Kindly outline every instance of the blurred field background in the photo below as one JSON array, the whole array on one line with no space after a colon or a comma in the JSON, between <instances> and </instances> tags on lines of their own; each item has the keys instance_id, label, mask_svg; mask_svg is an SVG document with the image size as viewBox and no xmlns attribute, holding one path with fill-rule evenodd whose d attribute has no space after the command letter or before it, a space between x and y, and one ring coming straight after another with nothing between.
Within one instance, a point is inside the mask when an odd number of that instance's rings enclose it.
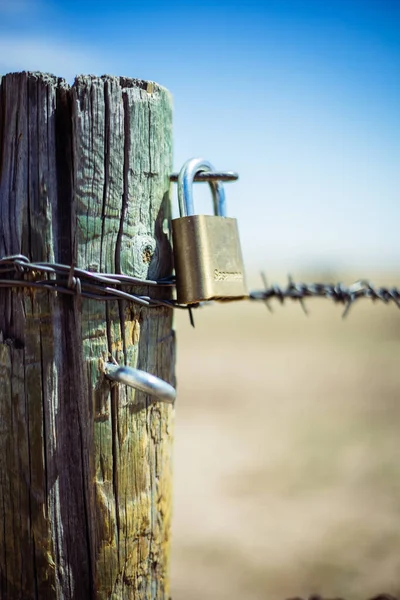
<instances>
[{"instance_id":1,"label":"blurred field background","mask_svg":"<svg viewBox=\"0 0 400 600\"><path fill-rule=\"evenodd\" d=\"M172 600L240 600L282 599L316 593L329 597L363 600L384 591L400 596L400 475L399 471L400 393L400 313L395 306L378 305L366 300L354 305L345 321L340 317L344 309L326 300L308 300L310 316L306 317L298 304L288 302L282 307L272 300L273 315L259 302L209 306L195 312L196 329L191 328L186 312L176 314L178 399L176 406L176 435L174 465L174 507L172 557ZM354 282L355 277L317 276L313 272L294 279ZM398 276L373 277L373 283L398 284ZM263 287L255 281L252 289Z\"/></svg>"}]
</instances>

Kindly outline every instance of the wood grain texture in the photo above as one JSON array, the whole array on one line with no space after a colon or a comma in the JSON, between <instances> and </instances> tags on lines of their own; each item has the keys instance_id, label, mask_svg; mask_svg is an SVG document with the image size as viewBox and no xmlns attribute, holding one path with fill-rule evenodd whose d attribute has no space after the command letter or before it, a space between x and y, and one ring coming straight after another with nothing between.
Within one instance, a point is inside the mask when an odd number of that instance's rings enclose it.
<instances>
[{"instance_id":1,"label":"wood grain texture","mask_svg":"<svg viewBox=\"0 0 400 600\"><path fill-rule=\"evenodd\" d=\"M0 598L5 599L167 599L171 500L171 465L173 409L125 386L112 385L103 375L102 364L109 358L146 370L174 384L174 335L172 329L172 311L163 308L146 309L122 302L107 303L41 291L0 289ZM39 73L6 74L0 81L0 256L22 253L34 261L45 260L72 264L96 271L119 272L142 277L162 277L171 274L169 179L172 163L171 100L167 91L154 83L124 78L80 76L70 88L62 79Z\"/></svg>"}]
</instances>

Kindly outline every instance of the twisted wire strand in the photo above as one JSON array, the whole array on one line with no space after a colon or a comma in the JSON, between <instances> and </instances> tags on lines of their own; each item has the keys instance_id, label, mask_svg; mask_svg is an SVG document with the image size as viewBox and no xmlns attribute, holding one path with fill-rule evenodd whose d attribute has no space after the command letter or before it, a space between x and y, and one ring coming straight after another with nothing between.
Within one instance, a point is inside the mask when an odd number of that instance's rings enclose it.
<instances>
[{"instance_id":1,"label":"twisted wire strand","mask_svg":"<svg viewBox=\"0 0 400 600\"><path fill-rule=\"evenodd\" d=\"M26 256L19 254L0 258L0 287L44 289L56 293L60 293L103 301L112 301L124 299L143 306L152 307L166 306L170 308L185 308L174 300L155 299L147 295L130 293L119 288L125 286L142 286L171 288L175 285L174 279L170 278L158 280L146 280L122 274L97 273L72 266L57 263L43 262L31 262Z\"/></svg>"},{"instance_id":2,"label":"twisted wire strand","mask_svg":"<svg viewBox=\"0 0 400 600\"><path fill-rule=\"evenodd\" d=\"M43 289L56 293L61 293L101 301L111 301L126 300L147 307L167 307L171 309L188 309L191 322L193 324L192 309L205 304L200 303L189 306L179 304L175 299L160 299L142 294L136 294L124 290L123 287L144 286L152 288L174 288L176 283L173 277L156 280L147 280L122 274L108 273L99 273L82 269L74 266L47 262L32 262L24 255L19 254L0 258L0 288L22 288ZM276 284L268 285L265 274L261 273L264 289L250 292L248 296L240 300L262 301L272 311L269 301L275 298L282 304L287 300L298 301L307 315L304 301L309 298L324 298L345 306L344 317L348 314L350 308L356 301L366 298L388 304L393 303L400 309L400 290L396 287L375 287L369 280L362 279L348 286L341 283L334 284L318 283L295 283L289 275L287 286L280 286Z\"/></svg>"}]
</instances>

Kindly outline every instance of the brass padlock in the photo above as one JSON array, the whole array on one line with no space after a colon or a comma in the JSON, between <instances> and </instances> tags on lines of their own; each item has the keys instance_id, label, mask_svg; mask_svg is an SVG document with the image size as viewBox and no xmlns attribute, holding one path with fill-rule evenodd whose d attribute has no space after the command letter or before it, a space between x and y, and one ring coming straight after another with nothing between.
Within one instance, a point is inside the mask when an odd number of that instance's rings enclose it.
<instances>
[{"instance_id":1,"label":"brass padlock","mask_svg":"<svg viewBox=\"0 0 400 600\"><path fill-rule=\"evenodd\" d=\"M248 295L245 283L244 268L236 219L226 217L225 193L221 182L209 182L213 196L214 215L194 215L193 184L195 175L201 171L214 171L214 167L207 161L195 158L187 161L180 171L178 181L178 196L180 217L172 221L172 228L177 294L177 299L180 304L193 304L201 301L240 298Z\"/></svg>"}]
</instances>

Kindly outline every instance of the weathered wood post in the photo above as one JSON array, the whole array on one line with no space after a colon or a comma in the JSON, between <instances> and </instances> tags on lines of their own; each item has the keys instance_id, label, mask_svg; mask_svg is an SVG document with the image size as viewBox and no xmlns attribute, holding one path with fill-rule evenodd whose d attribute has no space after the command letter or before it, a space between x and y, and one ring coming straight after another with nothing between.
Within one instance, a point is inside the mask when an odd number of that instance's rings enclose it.
<instances>
[{"instance_id":1,"label":"weathered wood post","mask_svg":"<svg viewBox=\"0 0 400 600\"><path fill-rule=\"evenodd\" d=\"M174 382L174 340L170 308L145 308L125 302L105 302L30 288L0 287L0 596L2 600L56 599L166 599L168 595L168 566L171 502L171 461L173 408L125 386L112 384L104 375L101 362L112 358ZM37 72L4 75L0 83L0 257L21 253L33 261L57 262L99 272L120 273L156 279L171 274L169 179L172 164L171 101L168 91L153 83L126 78L80 76L71 88L61 79Z\"/></svg>"}]
</instances>

